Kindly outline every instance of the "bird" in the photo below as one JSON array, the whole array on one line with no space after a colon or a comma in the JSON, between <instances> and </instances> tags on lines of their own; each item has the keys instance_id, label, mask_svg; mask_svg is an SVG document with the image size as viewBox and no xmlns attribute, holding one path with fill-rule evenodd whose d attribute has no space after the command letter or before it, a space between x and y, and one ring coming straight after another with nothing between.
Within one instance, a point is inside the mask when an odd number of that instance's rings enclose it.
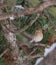
<instances>
[{"instance_id":1,"label":"bird","mask_svg":"<svg viewBox=\"0 0 56 65\"><path fill-rule=\"evenodd\" d=\"M39 30L36 30L35 34L33 36L31 41L29 42L31 43L35 42L39 42L42 41L43 37L43 33L42 29L37 29Z\"/></svg>"}]
</instances>

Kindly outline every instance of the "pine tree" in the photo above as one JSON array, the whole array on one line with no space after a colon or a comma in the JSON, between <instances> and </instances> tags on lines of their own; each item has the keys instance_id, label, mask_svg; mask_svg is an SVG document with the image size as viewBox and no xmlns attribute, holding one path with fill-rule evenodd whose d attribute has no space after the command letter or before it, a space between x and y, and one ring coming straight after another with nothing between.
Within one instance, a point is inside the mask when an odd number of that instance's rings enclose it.
<instances>
[{"instance_id":1,"label":"pine tree","mask_svg":"<svg viewBox=\"0 0 56 65\"><path fill-rule=\"evenodd\" d=\"M41 56L43 55L45 47L50 47L48 46L52 45L52 43L56 41L56 6L55 8L56 4L56 1L55 0L51 1L53 0L46 1L42 0L4 0L6 1L0 0L4 2L1 3L0 10L0 60L1 58L0 63L0 65L6 65L6 61L8 65L10 64L13 65L11 62L11 61L16 65L32 65L34 64L36 59ZM37 42L41 44L38 44L34 42L31 45L30 41L32 40L34 33L35 35L36 30L37 30L41 29L43 34L43 39L39 42ZM7 52L3 54L3 53L5 50L9 50ZM8 59L8 63L7 61L6 59ZM37 55L38 54L40 55Z\"/></svg>"}]
</instances>

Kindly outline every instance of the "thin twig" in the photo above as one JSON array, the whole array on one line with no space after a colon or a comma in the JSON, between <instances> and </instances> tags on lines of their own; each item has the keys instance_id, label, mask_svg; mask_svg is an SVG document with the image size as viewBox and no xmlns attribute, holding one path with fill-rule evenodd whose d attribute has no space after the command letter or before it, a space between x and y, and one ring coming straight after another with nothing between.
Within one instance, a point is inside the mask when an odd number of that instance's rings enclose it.
<instances>
[{"instance_id":1,"label":"thin twig","mask_svg":"<svg viewBox=\"0 0 56 65\"><path fill-rule=\"evenodd\" d=\"M20 33L26 30L33 25L38 18L39 18L40 14L37 14L36 18L30 22L27 26L25 26L21 29L17 31Z\"/></svg>"},{"instance_id":2,"label":"thin twig","mask_svg":"<svg viewBox=\"0 0 56 65\"><path fill-rule=\"evenodd\" d=\"M0 4L0 9L4 7L7 7L9 5L7 4Z\"/></svg>"},{"instance_id":3,"label":"thin twig","mask_svg":"<svg viewBox=\"0 0 56 65\"><path fill-rule=\"evenodd\" d=\"M29 61L30 60L34 59L38 57L39 59L39 57L43 57L43 55L37 54L36 55L30 56L25 56L25 59L26 57Z\"/></svg>"},{"instance_id":4,"label":"thin twig","mask_svg":"<svg viewBox=\"0 0 56 65\"><path fill-rule=\"evenodd\" d=\"M37 49L36 47L28 56L31 56Z\"/></svg>"},{"instance_id":5,"label":"thin twig","mask_svg":"<svg viewBox=\"0 0 56 65\"><path fill-rule=\"evenodd\" d=\"M43 57L43 55L37 54L33 56L28 57L30 58L28 59L34 59L38 57L39 59L39 57Z\"/></svg>"},{"instance_id":6,"label":"thin twig","mask_svg":"<svg viewBox=\"0 0 56 65\"><path fill-rule=\"evenodd\" d=\"M0 58L10 49L7 48L4 52L0 54Z\"/></svg>"},{"instance_id":7,"label":"thin twig","mask_svg":"<svg viewBox=\"0 0 56 65\"><path fill-rule=\"evenodd\" d=\"M49 45L38 43L40 44L37 43L33 45L35 46L39 46L46 47L51 47Z\"/></svg>"},{"instance_id":8,"label":"thin twig","mask_svg":"<svg viewBox=\"0 0 56 65\"><path fill-rule=\"evenodd\" d=\"M44 13L47 17L50 22L53 26L51 27L56 27L50 16L51 15L49 15L47 10L45 10Z\"/></svg>"}]
</instances>

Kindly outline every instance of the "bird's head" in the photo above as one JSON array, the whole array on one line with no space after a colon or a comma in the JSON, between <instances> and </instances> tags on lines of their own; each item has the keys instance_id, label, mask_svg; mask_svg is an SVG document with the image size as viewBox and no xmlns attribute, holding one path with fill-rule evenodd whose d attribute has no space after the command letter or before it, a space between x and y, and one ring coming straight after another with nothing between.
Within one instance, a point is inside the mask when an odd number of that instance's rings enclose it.
<instances>
[{"instance_id":1,"label":"bird's head","mask_svg":"<svg viewBox=\"0 0 56 65\"><path fill-rule=\"evenodd\" d=\"M39 29L35 31L38 33L42 33L43 32L42 29Z\"/></svg>"}]
</instances>

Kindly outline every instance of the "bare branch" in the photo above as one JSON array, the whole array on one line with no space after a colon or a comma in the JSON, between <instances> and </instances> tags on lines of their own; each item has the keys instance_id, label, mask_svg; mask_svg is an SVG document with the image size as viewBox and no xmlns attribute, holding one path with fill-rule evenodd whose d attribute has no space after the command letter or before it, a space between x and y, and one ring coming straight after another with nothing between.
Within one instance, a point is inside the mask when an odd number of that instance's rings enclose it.
<instances>
[{"instance_id":1,"label":"bare branch","mask_svg":"<svg viewBox=\"0 0 56 65\"><path fill-rule=\"evenodd\" d=\"M55 5L56 7L56 1L52 0L53 1L48 0L50 1L47 1L40 5L40 6L36 8L31 8L33 9L30 8L24 12L26 15L27 15L39 12L43 11L45 9L50 6Z\"/></svg>"},{"instance_id":2,"label":"bare branch","mask_svg":"<svg viewBox=\"0 0 56 65\"><path fill-rule=\"evenodd\" d=\"M25 56L25 58L29 59L27 60L32 60L36 58L43 57L43 55L37 54L36 55L30 56Z\"/></svg>"},{"instance_id":3,"label":"bare branch","mask_svg":"<svg viewBox=\"0 0 56 65\"><path fill-rule=\"evenodd\" d=\"M38 14L35 19L31 21L28 25L23 27L23 28L17 31L20 33L26 30L34 24L37 19L38 19L40 15Z\"/></svg>"},{"instance_id":4,"label":"bare branch","mask_svg":"<svg viewBox=\"0 0 56 65\"><path fill-rule=\"evenodd\" d=\"M7 4L0 4L0 9L4 7L7 7L9 5Z\"/></svg>"},{"instance_id":5,"label":"bare branch","mask_svg":"<svg viewBox=\"0 0 56 65\"><path fill-rule=\"evenodd\" d=\"M48 7L51 6L55 5L56 7L56 1L49 1L42 3L39 7L35 8L30 8L26 10L22 13L22 15L17 15L13 13L9 13L0 15L0 20L4 20L10 18L12 16L15 18L17 18L23 15L28 15L31 14L39 12L41 12Z\"/></svg>"},{"instance_id":6,"label":"bare branch","mask_svg":"<svg viewBox=\"0 0 56 65\"><path fill-rule=\"evenodd\" d=\"M0 53L0 58L10 49L7 48L1 55Z\"/></svg>"}]
</instances>

